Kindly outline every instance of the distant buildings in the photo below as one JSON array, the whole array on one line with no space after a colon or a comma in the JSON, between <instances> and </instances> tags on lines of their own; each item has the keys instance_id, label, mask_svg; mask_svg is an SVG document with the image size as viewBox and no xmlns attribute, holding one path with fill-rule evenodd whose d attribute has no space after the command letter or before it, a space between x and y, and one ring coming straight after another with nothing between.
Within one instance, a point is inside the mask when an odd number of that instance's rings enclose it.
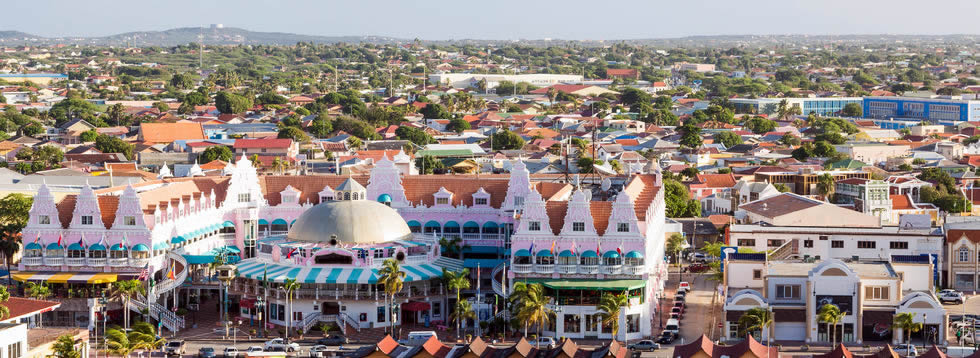
<instances>
[{"instance_id":1,"label":"distant buildings","mask_svg":"<svg viewBox=\"0 0 980 358\"><path fill-rule=\"evenodd\" d=\"M494 74L451 73L450 73L429 74L429 82L438 85L447 85L456 88L460 88L475 87L477 83L482 80L486 80L486 88L491 89L497 87L500 82L508 81L516 84L522 82L528 83L538 87L544 87L562 83L575 83L583 81L584 76L580 75L548 74L528 74L516 75Z\"/></svg>"},{"instance_id":2,"label":"distant buildings","mask_svg":"<svg viewBox=\"0 0 980 358\"><path fill-rule=\"evenodd\" d=\"M735 107L736 113L747 113L772 115L777 114L780 102L785 100L788 106L799 108L802 115L806 116L812 113L822 116L839 116L847 104L853 103L862 104L862 97L823 97L821 98L734 98L729 100Z\"/></svg>"},{"instance_id":3,"label":"distant buildings","mask_svg":"<svg viewBox=\"0 0 980 358\"><path fill-rule=\"evenodd\" d=\"M914 120L934 122L945 125L952 125L959 122L980 120L980 100L968 100L949 98L924 98L902 97L864 97L863 102L863 109L865 118L904 120Z\"/></svg>"}]
</instances>

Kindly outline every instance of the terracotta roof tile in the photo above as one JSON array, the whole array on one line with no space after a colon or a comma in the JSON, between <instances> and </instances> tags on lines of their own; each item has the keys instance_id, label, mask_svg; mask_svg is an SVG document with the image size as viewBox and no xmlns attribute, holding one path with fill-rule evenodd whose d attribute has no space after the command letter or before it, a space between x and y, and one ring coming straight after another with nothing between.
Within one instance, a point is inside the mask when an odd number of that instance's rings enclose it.
<instances>
[{"instance_id":1,"label":"terracotta roof tile","mask_svg":"<svg viewBox=\"0 0 980 358\"><path fill-rule=\"evenodd\" d=\"M202 125L194 122L185 122L183 123L141 123L140 128L140 134L144 142L159 143L171 143L177 140L206 139Z\"/></svg>"},{"instance_id":2,"label":"terracotta roof tile","mask_svg":"<svg viewBox=\"0 0 980 358\"><path fill-rule=\"evenodd\" d=\"M60 302L30 299L11 296L6 302L0 305L8 307L9 315L4 318L7 320L12 320L27 316L50 311L60 306Z\"/></svg>"}]
</instances>

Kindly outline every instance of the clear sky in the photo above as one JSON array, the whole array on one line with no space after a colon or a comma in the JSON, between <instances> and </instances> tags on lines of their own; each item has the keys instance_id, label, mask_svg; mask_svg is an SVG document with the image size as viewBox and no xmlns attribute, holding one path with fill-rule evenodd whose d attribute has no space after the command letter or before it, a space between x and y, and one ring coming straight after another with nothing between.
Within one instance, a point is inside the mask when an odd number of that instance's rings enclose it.
<instances>
[{"instance_id":1,"label":"clear sky","mask_svg":"<svg viewBox=\"0 0 980 358\"><path fill-rule=\"evenodd\" d=\"M566 0L341 0L85 0L31 0L27 1L5 1L1 8L0 30L17 30L44 36L100 36L132 31L161 30L179 27L193 27L215 23L257 31L269 31L331 36L356 35L374 35L433 40L460 39L574 39L599 40L678 37L694 35L793 34L980 34L980 0L624 0L602 1Z\"/></svg>"}]
</instances>

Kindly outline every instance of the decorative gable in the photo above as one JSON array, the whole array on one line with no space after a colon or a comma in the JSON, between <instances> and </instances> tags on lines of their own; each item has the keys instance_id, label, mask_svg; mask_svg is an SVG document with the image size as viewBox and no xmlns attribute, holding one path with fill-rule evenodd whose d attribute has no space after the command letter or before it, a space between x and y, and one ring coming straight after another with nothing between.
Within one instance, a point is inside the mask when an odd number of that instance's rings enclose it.
<instances>
[{"instance_id":1,"label":"decorative gable","mask_svg":"<svg viewBox=\"0 0 980 358\"><path fill-rule=\"evenodd\" d=\"M384 154L371 171L366 190L367 192L368 200L381 200L383 196L387 195L383 200L390 200L390 206L396 208L409 206L401 180L401 172L395 164Z\"/></svg>"},{"instance_id":2,"label":"decorative gable","mask_svg":"<svg viewBox=\"0 0 980 358\"><path fill-rule=\"evenodd\" d=\"M454 194L443 187L441 187L437 192L433 194L434 198L434 203L435 203L433 207L441 207L452 206L453 200L453 196Z\"/></svg>"},{"instance_id":3,"label":"decorative gable","mask_svg":"<svg viewBox=\"0 0 980 358\"><path fill-rule=\"evenodd\" d=\"M70 228L105 228L101 215L98 199L90 185L86 183L77 198L73 212L72 220L70 224Z\"/></svg>"},{"instance_id":4,"label":"decorative gable","mask_svg":"<svg viewBox=\"0 0 980 358\"><path fill-rule=\"evenodd\" d=\"M616 199L612 205L612 209L608 221L608 225L603 236L637 236L642 237L638 224L633 203L628 195L622 192L617 195Z\"/></svg>"},{"instance_id":5,"label":"decorative gable","mask_svg":"<svg viewBox=\"0 0 980 358\"><path fill-rule=\"evenodd\" d=\"M322 203L335 200L335 193L333 189L328 185L326 185L323 190L321 190L318 194L320 204L321 203Z\"/></svg>"},{"instance_id":6,"label":"decorative gable","mask_svg":"<svg viewBox=\"0 0 980 358\"><path fill-rule=\"evenodd\" d=\"M508 188L506 196L502 206L503 210L509 210L519 212L523 210L525 206L525 201L532 190L530 180L530 176L526 166L522 160L518 160L511 168L510 177L508 184Z\"/></svg>"},{"instance_id":7,"label":"decorative gable","mask_svg":"<svg viewBox=\"0 0 980 358\"><path fill-rule=\"evenodd\" d=\"M531 190L526 202L524 212L522 213L514 234L526 234L552 235L550 223L546 208L546 203L541 195L535 190Z\"/></svg>"},{"instance_id":8,"label":"decorative gable","mask_svg":"<svg viewBox=\"0 0 980 358\"><path fill-rule=\"evenodd\" d=\"M480 187L472 196L473 200L472 207L488 207L490 202L490 198L491 196L484 188Z\"/></svg>"},{"instance_id":9,"label":"decorative gable","mask_svg":"<svg viewBox=\"0 0 980 358\"><path fill-rule=\"evenodd\" d=\"M568 203L568 207L561 232L561 236L583 235L596 236L597 234L591 212L589 199L587 193L576 189Z\"/></svg>"},{"instance_id":10,"label":"decorative gable","mask_svg":"<svg viewBox=\"0 0 980 358\"><path fill-rule=\"evenodd\" d=\"M46 184L42 184L35 195L33 201L29 214L29 220L27 224L27 228L61 228L61 224L57 208L55 203L54 198Z\"/></svg>"},{"instance_id":11,"label":"decorative gable","mask_svg":"<svg viewBox=\"0 0 980 358\"><path fill-rule=\"evenodd\" d=\"M256 170L249 159L243 155L240 160L236 163L234 172L232 173L225 200L222 205L232 208L252 205L263 206L268 205L260 185L258 175Z\"/></svg>"},{"instance_id":12,"label":"decorative gable","mask_svg":"<svg viewBox=\"0 0 980 358\"><path fill-rule=\"evenodd\" d=\"M290 185L286 185L288 186L280 193L281 201L280 205L284 205L293 206L299 205L299 199L301 192Z\"/></svg>"},{"instance_id":13,"label":"decorative gable","mask_svg":"<svg viewBox=\"0 0 980 358\"><path fill-rule=\"evenodd\" d=\"M145 227L143 212L141 208L140 200L135 190L131 185L127 185L122 194L119 198L118 207L115 214L115 219L112 225L112 229Z\"/></svg>"}]
</instances>

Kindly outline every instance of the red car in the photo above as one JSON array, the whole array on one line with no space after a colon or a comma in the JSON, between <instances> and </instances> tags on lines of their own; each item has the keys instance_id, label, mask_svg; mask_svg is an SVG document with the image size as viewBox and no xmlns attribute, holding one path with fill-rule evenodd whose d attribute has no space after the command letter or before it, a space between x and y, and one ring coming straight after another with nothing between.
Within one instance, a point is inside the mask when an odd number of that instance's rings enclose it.
<instances>
[{"instance_id":1,"label":"red car","mask_svg":"<svg viewBox=\"0 0 980 358\"><path fill-rule=\"evenodd\" d=\"M670 318L681 320L683 316L683 309L678 307L673 307L671 310L670 314Z\"/></svg>"},{"instance_id":2,"label":"red car","mask_svg":"<svg viewBox=\"0 0 980 358\"><path fill-rule=\"evenodd\" d=\"M700 263L694 263L696 264L692 264L687 267L687 271L693 273L698 273L705 272L709 270L710 270L710 266L706 264Z\"/></svg>"},{"instance_id":3,"label":"red car","mask_svg":"<svg viewBox=\"0 0 980 358\"><path fill-rule=\"evenodd\" d=\"M673 306L673 309L678 309L682 314L685 310L685 304L682 302L675 302Z\"/></svg>"}]
</instances>

